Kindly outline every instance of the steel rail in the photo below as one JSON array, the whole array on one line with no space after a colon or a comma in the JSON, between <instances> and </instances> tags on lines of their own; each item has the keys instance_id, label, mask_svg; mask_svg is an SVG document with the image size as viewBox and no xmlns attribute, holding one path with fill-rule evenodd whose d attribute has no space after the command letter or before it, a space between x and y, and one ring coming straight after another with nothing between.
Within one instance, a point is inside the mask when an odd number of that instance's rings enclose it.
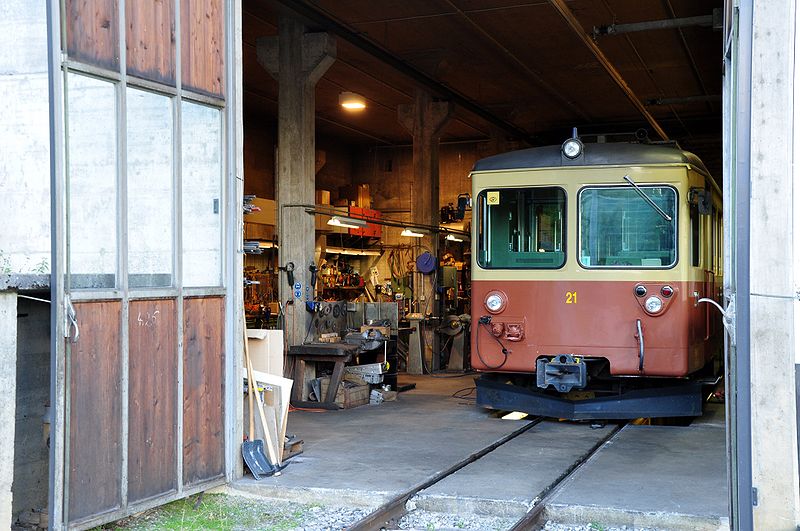
<instances>
[{"instance_id":1,"label":"steel rail","mask_svg":"<svg viewBox=\"0 0 800 531\"><path fill-rule=\"evenodd\" d=\"M538 528L545 509L553 499L560 491L559 487L575 476L580 469L610 440L627 424L623 424L617 426L608 434L600 440L585 454L576 461L568 468L554 481L540 492L537 496L538 501L520 520L519 519L509 531L526 531Z\"/></svg>"},{"instance_id":2,"label":"steel rail","mask_svg":"<svg viewBox=\"0 0 800 531\"><path fill-rule=\"evenodd\" d=\"M480 450L474 452L464 459L446 469L435 474L431 477L399 495L380 506L374 511L348 528L348 531L373 531L385 529L389 526L398 522L407 512L406 503L419 492L441 481L459 470L476 461L506 443L532 428L543 421L546 417L535 417L530 422Z\"/></svg>"}]
</instances>

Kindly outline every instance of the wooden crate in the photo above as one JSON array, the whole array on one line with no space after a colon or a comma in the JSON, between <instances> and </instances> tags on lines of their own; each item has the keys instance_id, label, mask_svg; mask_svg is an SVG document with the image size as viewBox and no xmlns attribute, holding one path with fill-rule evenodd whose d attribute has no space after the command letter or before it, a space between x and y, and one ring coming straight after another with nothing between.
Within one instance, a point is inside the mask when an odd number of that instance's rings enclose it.
<instances>
[{"instance_id":1,"label":"wooden crate","mask_svg":"<svg viewBox=\"0 0 800 531\"><path fill-rule=\"evenodd\" d=\"M365 383L359 377L351 375L346 375L337 392L335 402L339 408L351 408L361 406L369 403L370 390L369 385ZM320 379L322 397L327 397L327 391L330 381L330 377L324 377Z\"/></svg>"}]
</instances>

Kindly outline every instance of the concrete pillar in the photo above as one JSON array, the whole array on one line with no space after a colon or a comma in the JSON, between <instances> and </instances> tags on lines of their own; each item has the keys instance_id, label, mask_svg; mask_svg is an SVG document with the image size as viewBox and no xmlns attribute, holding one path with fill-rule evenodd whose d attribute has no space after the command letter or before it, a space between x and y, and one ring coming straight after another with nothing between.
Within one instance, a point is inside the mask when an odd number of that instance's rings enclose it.
<instances>
[{"instance_id":1,"label":"concrete pillar","mask_svg":"<svg viewBox=\"0 0 800 531\"><path fill-rule=\"evenodd\" d=\"M413 142L412 158L413 180L411 204L411 218L413 222L433 226L439 226L439 140L442 129L452 113L452 102L434 102L428 92L417 90L414 104L406 104L398 106L398 119L401 125L412 134ZM434 301L427 302L426 296L433 298L432 285L432 275L429 281L422 283L421 275L415 273L415 299L419 304L419 311L424 311L428 304L428 311L435 311L436 305ZM429 249L438 260L438 236L434 234L426 236L416 243Z\"/></svg>"},{"instance_id":2,"label":"concrete pillar","mask_svg":"<svg viewBox=\"0 0 800 531\"><path fill-rule=\"evenodd\" d=\"M14 474L14 449L15 435L16 391L17 315L17 295L12 292L0 292L0 387L3 391L0 400L0 529L10 529L12 522L12 485Z\"/></svg>"},{"instance_id":3,"label":"concrete pillar","mask_svg":"<svg viewBox=\"0 0 800 531\"><path fill-rule=\"evenodd\" d=\"M741 32L752 31L750 150L750 344L752 444L753 528L775 530L796 529L800 521L800 491L798 478L796 413L794 301L797 296L794 271L793 248L799 242L793 235L793 188L796 184L797 160L793 159L792 146L798 118L797 103L793 76L796 66L796 22L794 1L753 1L753 28L742 28Z\"/></svg>"},{"instance_id":4,"label":"concrete pillar","mask_svg":"<svg viewBox=\"0 0 800 531\"><path fill-rule=\"evenodd\" d=\"M336 48L334 39L328 33L306 33L306 26L293 18L282 16L279 22L279 36L257 39L257 53L259 62L279 83L279 109L276 183L279 260L282 267L291 261L294 265L295 287L290 287L285 274L281 275L279 285L280 301L293 301L293 308L287 308L286 333L290 345L301 344L304 340L311 313L306 312L304 302L311 299L309 265L315 264L315 218L300 207L290 205L313 205L315 200L315 85L335 60Z\"/></svg>"}]
</instances>

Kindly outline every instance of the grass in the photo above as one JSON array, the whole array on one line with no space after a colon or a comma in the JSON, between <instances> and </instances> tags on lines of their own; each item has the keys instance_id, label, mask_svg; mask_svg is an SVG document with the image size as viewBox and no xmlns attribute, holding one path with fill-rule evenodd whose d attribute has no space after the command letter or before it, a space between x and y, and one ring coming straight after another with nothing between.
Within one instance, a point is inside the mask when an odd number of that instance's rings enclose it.
<instances>
[{"instance_id":1,"label":"grass","mask_svg":"<svg viewBox=\"0 0 800 531\"><path fill-rule=\"evenodd\" d=\"M304 511L312 506L293 504L290 509L283 505L277 506L257 500L216 494L206 494L198 501L198 496L176 501L158 508L95 529L106 529L139 531L150 530L189 531L212 530L229 531L249 529L276 531L287 531L300 526Z\"/></svg>"}]
</instances>

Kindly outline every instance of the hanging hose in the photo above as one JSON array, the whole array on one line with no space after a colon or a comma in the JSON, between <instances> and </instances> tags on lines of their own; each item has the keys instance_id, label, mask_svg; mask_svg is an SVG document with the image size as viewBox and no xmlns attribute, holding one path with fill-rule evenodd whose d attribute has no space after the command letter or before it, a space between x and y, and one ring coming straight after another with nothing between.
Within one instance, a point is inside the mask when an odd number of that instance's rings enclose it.
<instances>
[{"instance_id":1,"label":"hanging hose","mask_svg":"<svg viewBox=\"0 0 800 531\"><path fill-rule=\"evenodd\" d=\"M491 332L489 325L491 321L491 317L485 316L479 319L479 328L482 324L491 338L492 337L500 346L502 354L504 355L504 359L499 365L493 366L490 365L486 362L481 354L479 346L480 342L479 338L476 338L476 351L481 362L488 370L495 370L504 366L508 359L509 351L497 337L493 334Z\"/></svg>"}]
</instances>

